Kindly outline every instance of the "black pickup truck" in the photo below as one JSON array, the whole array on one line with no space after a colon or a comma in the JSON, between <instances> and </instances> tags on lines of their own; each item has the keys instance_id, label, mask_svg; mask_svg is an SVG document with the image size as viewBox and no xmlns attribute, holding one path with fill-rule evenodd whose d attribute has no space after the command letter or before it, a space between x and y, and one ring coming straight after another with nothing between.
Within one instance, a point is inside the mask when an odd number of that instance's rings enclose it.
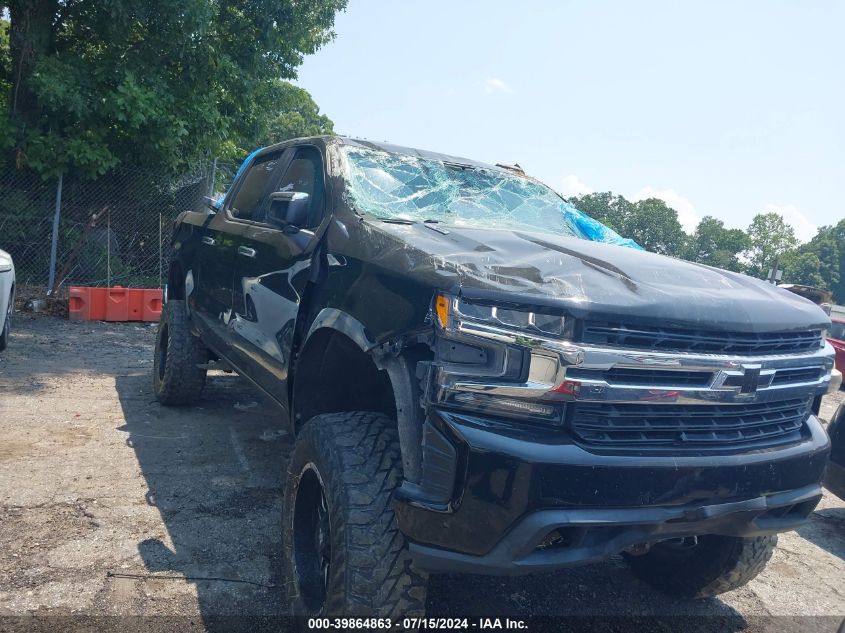
<instances>
[{"instance_id":1,"label":"black pickup truck","mask_svg":"<svg viewBox=\"0 0 845 633\"><path fill-rule=\"evenodd\" d=\"M166 296L155 352L154 389L162 404L185 405L200 397L208 367L231 368L283 407L296 443L287 463L282 532L292 611L301 614L409 615L423 613L429 573L522 574L552 570L622 554L634 573L665 592L694 599L741 587L764 568L779 533L802 524L818 503L830 443L817 419L821 398L832 385L833 351L824 338L830 319L813 303L753 278L646 252L588 217L517 167L495 166L429 152L336 136L284 142L253 153L219 206L182 214L176 223Z\"/></svg>"}]
</instances>

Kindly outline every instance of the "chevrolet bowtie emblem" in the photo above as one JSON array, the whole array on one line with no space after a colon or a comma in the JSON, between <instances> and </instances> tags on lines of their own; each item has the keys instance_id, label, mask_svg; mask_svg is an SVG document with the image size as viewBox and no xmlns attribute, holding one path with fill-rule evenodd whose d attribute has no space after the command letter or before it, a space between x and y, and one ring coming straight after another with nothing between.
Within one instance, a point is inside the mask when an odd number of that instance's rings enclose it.
<instances>
[{"instance_id":1,"label":"chevrolet bowtie emblem","mask_svg":"<svg viewBox=\"0 0 845 633\"><path fill-rule=\"evenodd\" d=\"M761 370L760 366L748 367L743 366L743 374L741 384L740 393L747 394L755 394L759 386Z\"/></svg>"},{"instance_id":2,"label":"chevrolet bowtie emblem","mask_svg":"<svg viewBox=\"0 0 845 633\"><path fill-rule=\"evenodd\" d=\"M713 387L717 389L728 389L735 390L738 396L753 396L761 389L768 388L771 384L775 373L775 369L769 369L763 370L759 364L747 364L736 370L724 371L720 372L714 382Z\"/></svg>"}]
</instances>

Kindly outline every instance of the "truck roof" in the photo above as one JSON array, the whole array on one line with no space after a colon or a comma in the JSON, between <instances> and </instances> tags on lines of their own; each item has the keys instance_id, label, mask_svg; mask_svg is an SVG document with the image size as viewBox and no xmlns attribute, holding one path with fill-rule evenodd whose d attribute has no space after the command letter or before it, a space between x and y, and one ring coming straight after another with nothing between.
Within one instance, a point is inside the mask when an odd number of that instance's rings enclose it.
<instances>
[{"instance_id":1,"label":"truck roof","mask_svg":"<svg viewBox=\"0 0 845 633\"><path fill-rule=\"evenodd\" d=\"M386 142L378 142L365 139L338 135L326 135L291 139L264 148L258 153L262 153L305 141L322 143L326 145L339 144L369 149L394 154L399 154L437 161L506 172L513 171L502 167L474 160L427 150L397 145Z\"/></svg>"}]
</instances>

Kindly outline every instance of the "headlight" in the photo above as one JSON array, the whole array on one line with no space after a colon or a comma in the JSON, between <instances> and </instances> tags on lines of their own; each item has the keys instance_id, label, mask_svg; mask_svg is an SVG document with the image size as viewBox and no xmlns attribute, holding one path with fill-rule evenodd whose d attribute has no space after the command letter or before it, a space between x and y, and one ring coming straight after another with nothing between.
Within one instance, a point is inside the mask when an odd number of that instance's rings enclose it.
<instances>
[{"instance_id":1,"label":"headlight","mask_svg":"<svg viewBox=\"0 0 845 633\"><path fill-rule=\"evenodd\" d=\"M11 258L5 255L0 255L0 272L9 272L12 268L12 262Z\"/></svg>"},{"instance_id":2,"label":"headlight","mask_svg":"<svg viewBox=\"0 0 845 633\"><path fill-rule=\"evenodd\" d=\"M551 311L529 310L475 301L438 294L435 300L435 310L440 326L445 329L456 326L456 322L463 321L483 324L518 331L528 335L547 336L557 338L571 335L572 320Z\"/></svg>"},{"instance_id":3,"label":"headlight","mask_svg":"<svg viewBox=\"0 0 845 633\"><path fill-rule=\"evenodd\" d=\"M539 308L527 308L469 300L438 293L434 299L432 312L438 328L435 343L436 388L432 394L434 401L452 407L508 418L518 418L558 426L562 425L564 404L556 393L551 399L546 397L562 379L562 371L559 355L538 350L543 341L552 344L571 335L573 319Z\"/></svg>"}]
</instances>

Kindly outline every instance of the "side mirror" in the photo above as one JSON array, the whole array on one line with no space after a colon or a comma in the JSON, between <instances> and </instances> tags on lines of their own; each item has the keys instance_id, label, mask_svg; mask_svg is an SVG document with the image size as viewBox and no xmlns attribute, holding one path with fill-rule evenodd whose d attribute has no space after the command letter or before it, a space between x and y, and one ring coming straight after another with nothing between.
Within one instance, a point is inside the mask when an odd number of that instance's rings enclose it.
<instances>
[{"instance_id":1,"label":"side mirror","mask_svg":"<svg viewBox=\"0 0 845 633\"><path fill-rule=\"evenodd\" d=\"M283 227L290 225L301 228L307 224L310 205L310 197L306 192L282 191L270 193L270 203L267 214L268 221L276 225Z\"/></svg>"}]
</instances>

